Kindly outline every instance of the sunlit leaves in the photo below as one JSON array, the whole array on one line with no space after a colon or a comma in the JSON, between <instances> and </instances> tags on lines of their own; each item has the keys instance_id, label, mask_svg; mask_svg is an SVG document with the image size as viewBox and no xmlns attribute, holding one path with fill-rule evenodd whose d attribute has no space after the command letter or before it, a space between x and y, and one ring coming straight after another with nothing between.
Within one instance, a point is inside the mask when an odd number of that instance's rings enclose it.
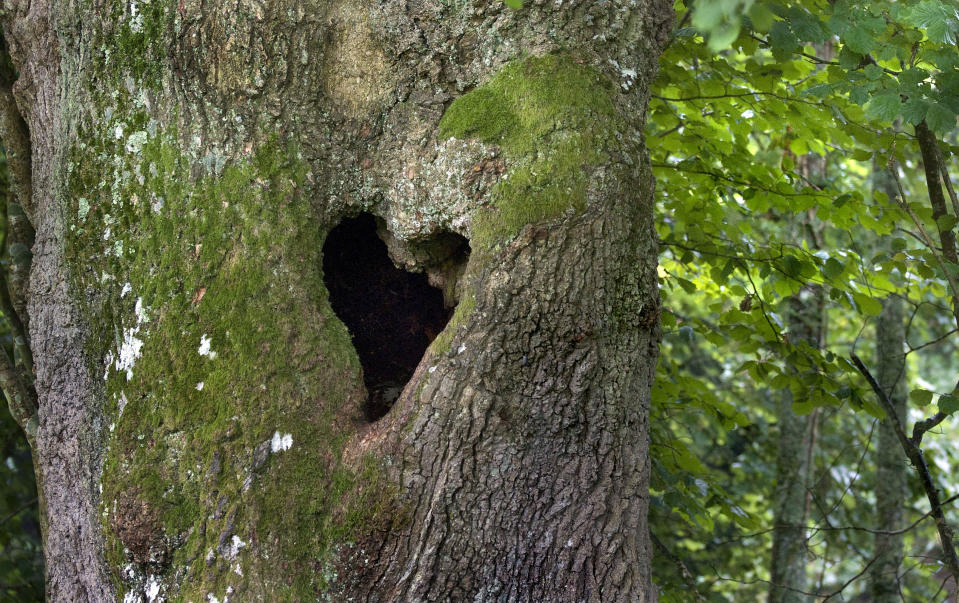
<instances>
[{"instance_id":1,"label":"sunlit leaves","mask_svg":"<svg viewBox=\"0 0 959 603\"><path fill-rule=\"evenodd\" d=\"M956 44L956 31L959 27L959 14L954 7L949 6L944 2L936 0L923 0L912 8L904 11L903 18L904 22L917 27L923 29L931 41L938 43L952 45Z\"/></svg>"},{"instance_id":2,"label":"sunlit leaves","mask_svg":"<svg viewBox=\"0 0 959 603\"><path fill-rule=\"evenodd\" d=\"M739 36L719 46L706 44L713 31L688 27L677 34L661 61L660 79L653 86L646 139L657 179L665 335L654 394L653 453L677 455L659 466L659 510L682 518L690 542L708 541L714 533L740 525L725 509L735 501L755 517L763 514L762 494L753 494L757 480L770 480L768 461L757 449L749 462L734 464L719 459L750 424L763 426L747 438L751 447L775 437L770 405L780 392L791 391L797 412L832 411L860 426L885 416L878 399L846 357L853 350L866 359L873 350L876 324L887 295L898 295L914 308L909 344L918 348L935 339L951 318L940 258L924 244L910 211L930 234L957 226L952 215L933 221L913 131L923 121L943 140L942 151L952 166L959 147L949 145L959 111L959 51L922 11L953 11L953 3L802 0L789 2L697 3L714 22L742 22ZM830 334L824 350L797 344L791 332L787 299L807 292L821 286ZM666 443L678 439L703 462L706 472L693 475L684 452L670 451ZM928 411L943 384L922 382L919 398ZM887 171L891 161L901 181L882 188L875 175ZM713 486L721 478L730 501L721 504ZM803 220L822 226L816 234L796 228ZM952 409L950 396L941 395L938 408ZM695 480L706 480L710 489L705 498ZM713 513L712 525L700 519L702 512ZM825 162L825 174L809 167Z\"/></svg>"},{"instance_id":3,"label":"sunlit leaves","mask_svg":"<svg viewBox=\"0 0 959 603\"><path fill-rule=\"evenodd\" d=\"M708 2L702 2L698 4L692 18L692 25L700 31L708 33L708 46L714 50L721 50L727 48L739 35L742 23L742 15L751 8L754 0L712 0Z\"/></svg>"}]
</instances>

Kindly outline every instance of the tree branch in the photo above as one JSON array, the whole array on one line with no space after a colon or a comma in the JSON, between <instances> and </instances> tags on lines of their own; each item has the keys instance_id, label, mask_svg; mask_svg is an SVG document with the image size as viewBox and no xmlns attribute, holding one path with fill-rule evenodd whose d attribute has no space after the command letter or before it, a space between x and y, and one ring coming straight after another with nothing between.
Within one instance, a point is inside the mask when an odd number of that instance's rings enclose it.
<instances>
[{"instance_id":1,"label":"tree branch","mask_svg":"<svg viewBox=\"0 0 959 603\"><path fill-rule=\"evenodd\" d=\"M684 582L689 590L694 596L696 601L705 601L705 599L698 591L696 587L695 579L681 559L673 553L656 537L650 529L649 534L651 539L656 548L660 550L664 555L668 559L677 567Z\"/></svg>"},{"instance_id":2,"label":"tree branch","mask_svg":"<svg viewBox=\"0 0 959 603\"><path fill-rule=\"evenodd\" d=\"M943 505L938 490L934 484L930 471L918 442L907 437L892 402L858 356L853 353L851 359L856 368L863 376L879 399L907 457L917 472L930 505L930 512L936 523L947 566L954 579L959 583L959 560L953 542L953 529L944 516Z\"/></svg>"}]
</instances>

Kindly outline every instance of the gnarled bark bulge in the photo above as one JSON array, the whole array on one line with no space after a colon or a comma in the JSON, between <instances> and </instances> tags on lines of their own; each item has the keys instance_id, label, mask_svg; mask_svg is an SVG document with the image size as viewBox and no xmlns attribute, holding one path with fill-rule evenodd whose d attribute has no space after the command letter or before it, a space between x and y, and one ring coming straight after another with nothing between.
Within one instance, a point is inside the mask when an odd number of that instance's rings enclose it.
<instances>
[{"instance_id":1,"label":"gnarled bark bulge","mask_svg":"<svg viewBox=\"0 0 959 603\"><path fill-rule=\"evenodd\" d=\"M401 601L646 601L651 595L646 524L649 390L657 354L659 303L650 173L641 138L649 85L673 15L666 0L533 0L515 12L498 2L458 0L347 2L144 0L6 1L2 31L19 77L12 90L31 137L33 201L26 212L36 231L28 310L40 408L35 442L45 503L48 592L51 601L268 600ZM394 263L427 276L456 309L385 417L368 423L363 374L348 332L331 309L322 271L324 236L344 219L365 212L375 215ZM468 239L471 251L465 264L444 255L442 241L452 234Z\"/></svg>"}]
</instances>

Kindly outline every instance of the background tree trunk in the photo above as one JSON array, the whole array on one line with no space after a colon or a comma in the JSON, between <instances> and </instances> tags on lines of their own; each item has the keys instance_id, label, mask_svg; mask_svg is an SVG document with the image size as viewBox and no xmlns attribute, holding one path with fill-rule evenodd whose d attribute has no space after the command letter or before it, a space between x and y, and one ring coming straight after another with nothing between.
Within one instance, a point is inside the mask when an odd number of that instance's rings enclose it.
<instances>
[{"instance_id":1,"label":"background tree trunk","mask_svg":"<svg viewBox=\"0 0 959 603\"><path fill-rule=\"evenodd\" d=\"M796 414L793 403L803 402L802 396L797 400L793 391L787 390L781 395L778 414L779 436L776 461L776 482L773 506L774 521L773 546L770 562L770 603L797 603L807 601L807 538L806 525L809 517L810 497L809 489L814 468L816 438L819 415L818 407L801 416ZM786 301L787 323L789 341L801 356L804 345L819 350L825 343L827 325L824 289L813 284L806 287ZM792 239L794 244L806 243L811 250L822 247L823 227L811 211L792 219L796 234ZM825 183L827 176L826 158L812 152L797 159L797 172L803 180L803 186L818 187Z\"/></svg>"},{"instance_id":2,"label":"background tree trunk","mask_svg":"<svg viewBox=\"0 0 959 603\"><path fill-rule=\"evenodd\" d=\"M906 422L906 403L908 392L905 355L906 325L903 300L896 296L888 296L883 302L883 307L876 324L876 362L878 382L893 404L901 422ZM876 525L879 530L895 531L903 529L907 489L908 462L890 421L880 421L876 453ZM873 555L877 558L870 568L870 587L875 603L890 603L900 601L900 568L903 558L903 534L891 534L875 533ZM874 189L887 194L891 200L898 196L895 183L885 166L873 164Z\"/></svg>"},{"instance_id":3,"label":"background tree trunk","mask_svg":"<svg viewBox=\"0 0 959 603\"><path fill-rule=\"evenodd\" d=\"M646 521L649 388L656 362L659 309L650 174L641 139L648 87L673 14L668 1L533 2L518 12L490 2L242 2L225 5L184 0L143 2L7 2L2 29L19 76L12 90L31 137L32 202L26 214L36 231L28 310L39 403L36 449L46 513L46 557L50 600L348 600L648 600L651 592ZM331 309L322 273L323 238L344 218L363 211L376 215L394 262L428 275L457 307L449 324L431 345L390 412L374 424L365 421L363 373L348 333ZM466 264L432 252L450 232L469 238L472 251Z\"/></svg>"}]
</instances>

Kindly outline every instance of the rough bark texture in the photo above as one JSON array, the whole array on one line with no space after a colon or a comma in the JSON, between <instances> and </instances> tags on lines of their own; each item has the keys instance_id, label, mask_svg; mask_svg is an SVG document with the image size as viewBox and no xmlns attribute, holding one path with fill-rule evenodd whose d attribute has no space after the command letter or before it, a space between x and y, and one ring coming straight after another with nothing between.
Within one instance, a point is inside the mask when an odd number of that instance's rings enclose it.
<instances>
[{"instance_id":1,"label":"rough bark texture","mask_svg":"<svg viewBox=\"0 0 959 603\"><path fill-rule=\"evenodd\" d=\"M28 313L40 405L37 447L47 514L48 595L52 601L259 600L361 600L644 601L651 596L646 518L648 399L659 337L650 176L641 136L649 83L672 16L669 3L653 0L533 2L519 12L491 2L244 2L224 4L184 1L7 3L2 28L19 76L13 91L31 137L33 202L28 214L36 231ZM446 231L468 237L473 251L462 275L447 286L458 307L387 417L370 426L362 420L363 380L347 331L331 311L322 278L322 239L342 218L364 210L383 218L395 262L432 274L442 269L418 251Z\"/></svg>"}]
</instances>

